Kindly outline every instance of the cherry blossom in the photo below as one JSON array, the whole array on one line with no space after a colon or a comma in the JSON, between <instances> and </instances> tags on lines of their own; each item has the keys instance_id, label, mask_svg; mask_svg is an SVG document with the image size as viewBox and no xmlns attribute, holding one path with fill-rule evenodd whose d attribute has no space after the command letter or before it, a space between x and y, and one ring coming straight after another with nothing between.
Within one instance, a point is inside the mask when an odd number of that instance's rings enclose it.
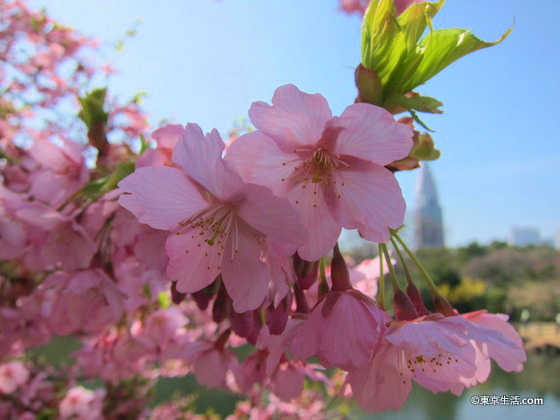
<instances>
[{"instance_id":1,"label":"cherry blossom","mask_svg":"<svg viewBox=\"0 0 560 420\"><path fill-rule=\"evenodd\" d=\"M290 244L301 244L306 237L305 231L287 200L275 197L269 189L253 184L244 183L230 164L221 157L224 145L216 130L205 136L197 125L189 124L173 152L173 161L179 168L161 167L150 167L140 168L120 183L119 187L126 193L120 197L119 202L139 218L140 222L148 224L154 228L172 231L165 246L170 260L167 270L169 277L177 282L177 290L181 292L195 292L209 285L220 273L237 312L254 309L262 303L271 282L271 270L260 258L267 240Z\"/></svg>"},{"instance_id":2,"label":"cherry blossom","mask_svg":"<svg viewBox=\"0 0 560 420\"><path fill-rule=\"evenodd\" d=\"M263 102L255 102L248 113L257 130L240 136L229 148L226 159L234 163L245 181L257 183L271 188L277 195L288 198L300 215L311 237L306 244L298 248L298 253L304 260L315 261L327 253L334 245L343 227L349 229L359 229L365 239L383 243L389 239L389 229L402 226L405 208L400 188L393 174L382 166L407 155L412 145L412 132L408 126L397 123L387 111L373 105L361 103L349 105L340 117L332 117L331 111L324 97L318 94L312 95L302 92L293 85L286 85L277 89L270 105Z\"/></svg>"}]
</instances>

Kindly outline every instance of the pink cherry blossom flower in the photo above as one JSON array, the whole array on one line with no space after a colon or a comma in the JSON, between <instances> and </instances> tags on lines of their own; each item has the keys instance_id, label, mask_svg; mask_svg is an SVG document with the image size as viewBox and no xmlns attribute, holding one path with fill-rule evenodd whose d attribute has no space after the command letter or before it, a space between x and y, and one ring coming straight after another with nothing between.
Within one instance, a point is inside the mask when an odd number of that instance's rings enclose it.
<instances>
[{"instance_id":1,"label":"pink cherry blossom flower","mask_svg":"<svg viewBox=\"0 0 560 420\"><path fill-rule=\"evenodd\" d=\"M104 417L102 413L104 392L103 390L92 391L77 385L76 387L70 388L60 403L59 408L60 420L67 420L74 419L79 420L100 420Z\"/></svg>"},{"instance_id":2,"label":"pink cherry blossom flower","mask_svg":"<svg viewBox=\"0 0 560 420\"><path fill-rule=\"evenodd\" d=\"M348 372L347 380L352 389L352 393L354 398L361 408L370 413L384 411L388 409L399 410L407 399L412 387L410 371L400 369L404 362L402 351L398 348L383 340L382 346L363 368Z\"/></svg>"},{"instance_id":3,"label":"pink cherry blossom flower","mask_svg":"<svg viewBox=\"0 0 560 420\"><path fill-rule=\"evenodd\" d=\"M290 318L282 334L278 335L270 335L266 326L262 329L258 339L257 347L261 350L266 349L268 352L266 360L266 374L271 376L285 355L285 352L289 350L292 342L300 330L304 325L307 318L305 315L300 317L298 313L298 316Z\"/></svg>"},{"instance_id":4,"label":"pink cherry blossom flower","mask_svg":"<svg viewBox=\"0 0 560 420\"><path fill-rule=\"evenodd\" d=\"M238 385L243 392L248 392L255 383L263 383L267 377L266 366L266 360L268 353L266 350L259 350L247 357L243 362L240 367L237 379Z\"/></svg>"},{"instance_id":5,"label":"pink cherry blossom flower","mask_svg":"<svg viewBox=\"0 0 560 420\"><path fill-rule=\"evenodd\" d=\"M371 412L389 409L398 410L406 399L411 389L411 380L434 393L448 391L458 394L463 390L466 383L477 374L477 365L480 354L473 342L478 341L513 349L515 345L499 333L487 328L475 326L459 316L444 317L440 314L432 314L409 321L397 321L390 326L384 335L381 348L363 369L354 370L349 373L348 378L353 393L361 407Z\"/></svg>"},{"instance_id":6,"label":"pink cherry blossom flower","mask_svg":"<svg viewBox=\"0 0 560 420\"><path fill-rule=\"evenodd\" d=\"M117 381L121 379L128 379L141 372L146 373L146 365L148 358L150 349L148 343L139 337L134 337L121 332L118 335L116 331L111 330L106 334L96 336L89 340L84 340L84 344L76 353L77 363L85 375L91 377L98 377L107 381Z\"/></svg>"},{"instance_id":7,"label":"pink cherry blossom flower","mask_svg":"<svg viewBox=\"0 0 560 420\"><path fill-rule=\"evenodd\" d=\"M499 332L499 333L511 343L505 343L495 340L471 340L476 350L476 373L471 377L461 378L460 383L451 391L458 395L462 393L464 387L470 387L482 382L486 381L490 373L491 367L490 359L494 359L502 369L508 372L515 371L519 372L523 369L523 365L527 358L521 338L514 328L507 321L509 316L502 314L490 314L485 310L481 310L460 315L474 325Z\"/></svg>"},{"instance_id":8,"label":"pink cherry blossom flower","mask_svg":"<svg viewBox=\"0 0 560 420\"><path fill-rule=\"evenodd\" d=\"M332 117L331 111L324 97L318 94L312 95L300 91L291 84L277 89L270 105L263 102L255 102L248 113L257 130L240 136L229 148L226 159L234 163L245 181L257 183L269 187L279 196L288 198L300 215L311 238L297 251L304 260L315 261L326 254L334 245L343 227L349 229L359 229L365 239L385 243L389 238L388 228L396 228L403 224L405 203L399 186L393 174L383 166L407 155L412 145L412 129L402 124L396 123L392 115L380 107L363 103L349 105L340 117Z\"/></svg>"},{"instance_id":9,"label":"pink cherry blossom flower","mask_svg":"<svg viewBox=\"0 0 560 420\"><path fill-rule=\"evenodd\" d=\"M375 302L357 290L348 290L346 291L331 291L318 303L293 339L291 346L292 353L295 358L305 362L310 356L317 356L323 365L327 367L336 366L346 370L357 369L367 364L384 331L386 322L390 320L389 316L377 306Z\"/></svg>"},{"instance_id":10,"label":"pink cherry blossom flower","mask_svg":"<svg viewBox=\"0 0 560 420\"><path fill-rule=\"evenodd\" d=\"M504 314L493 314L489 313L485 310L481 310L460 315L476 326L484 327L499 332L509 341L515 345L514 349L510 346L499 346L500 342L477 342L477 345L491 358L495 360L502 369L509 372L513 371L520 372L523 368L523 364L527 359L522 340L513 326L507 322L509 317Z\"/></svg>"},{"instance_id":11,"label":"pink cherry blossom flower","mask_svg":"<svg viewBox=\"0 0 560 420\"><path fill-rule=\"evenodd\" d=\"M222 159L224 144L215 130L205 136L197 125L187 124L184 135L174 148L172 161L177 167L141 167L118 184L125 194L120 197L119 203L138 217L139 221L158 229L173 231L166 243L166 250L170 260L167 269L168 276L177 282L176 289L183 293L198 291L212 283L220 273L228 293L232 299L235 311L240 313L258 308L268 292L272 274L268 265L261 260L261 255L266 248L266 241L301 244L308 238L306 232L288 201L274 196L268 188L243 182L231 164Z\"/></svg>"},{"instance_id":12,"label":"pink cherry blossom flower","mask_svg":"<svg viewBox=\"0 0 560 420\"><path fill-rule=\"evenodd\" d=\"M353 287L368 296L375 297L378 290L378 280L380 276L380 269L379 256L372 259L365 259L359 264L349 269L350 279ZM389 267L385 262L383 275L389 273ZM397 261L392 260L393 265Z\"/></svg>"},{"instance_id":13,"label":"pink cherry blossom flower","mask_svg":"<svg viewBox=\"0 0 560 420\"><path fill-rule=\"evenodd\" d=\"M62 139L64 147L59 147L47 140L39 138L35 140L30 150L30 154L37 162L41 164L41 168L33 176L30 194L40 201L46 202L55 207L59 206L88 181L89 175L82 152L82 148L76 143L66 139Z\"/></svg>"},{"instance_id":14,"label":"pink cherry blossom flower","mask_svg":"<svg viewBox=\"0 0 560 420\"><path fill-rule=\"evenodd\" d=\"M70 271L88 267L96 250L94 242L83 228L72 215L63 214L39 203L28 203L15 212L15 216L26 228L28 243L24 257L24 261L30 269L51 269L58 266Z\"/></svg>"},{"instance_id":15,"label":"pink cherry blossom flower","mask_svg":"<svg viewBox=\"0 0 560 420\"><path fill-rule=\"evenodd\" d=\"M0 393L9 394L13 393L18 387L20 387L26 383L29 377L29 372L22 362L16 361L5 363L0 365Z\"/></svg>"},{"instance_id":16,"label":"pink cherry blossom flower","mask_svg":"<svg viewBox=\"0 0 560 420\"><path fill-rule=\"evenodd\" d=\"M199 383L210 388L226 387L226 379L228 372L235 371L239 371L238 361L233 354L221 345L202 341L198 341L188 345L186 349L186 357L192 364L192 371Z\"/></svg>"},{"instance_id":17,"label":"pink cherry blossom flower","mask_svg":"<svg viewBox=\"0 0 560 420\"><path fill-rule=\"evenodd\" d=\"M164 277L168 259L165 249L165 243L169 233L160 230L154 229L147 225L139 223L135 216L125 209L119 206L119 210L115 212L115 216L112 225L111 237L112 243L117 246L114 252L116 257L126 258L128 256L133 256L140 260L146 269L154 269L160 272Z\"/></svg>"},{"instance_id":18,"label":"pink cherry blossom flower","mask_svg":"<svg viewBox=\"0 0 560 420\"><path fill-rule=\"evenodd\" d=\"M370 0L340 0L340 10L344 11L348 13L352 13L356 12L362 15L365 14L366 9L369 4Z\"/></svg>"},{"instance_id":19,"label":"pink cherry blossom flower","mask_svg":"<svg viewBox=\"0 0 560 420\"><path fill-rule=\"evenodd\" d=\"M178 333L189 321L178 307L169 307L154 312L146 319L144 328L140 335L151 344L153 347L161 350L166 348L169 344L173 343Z\"/></svg>"},{"instance_id":20,"label":"pink cherry blossom flower","mask_svg":"<svg viewBox=\"0 0 560 420\"><path fill-rule=\"evenodd\" d=\"M148 166L160 166L172 164L172 153L176 144L185 131L184 127L180 125L174 125L168 124L154 131L151 136L156 140L157 148L153 149L151 148L145 151L136 161L136 168Z\"/></svg>"},{"instance_id":21,"label":"pink cherry blossom flower","mask_svg":"<svg viewBox=\"0 0 560 420\"><path fill-rule=\"evenodd\" d=\"M283 401L290 401L298 397L303 389L305 376L304 371L300 366L293 363L284 363L279 365L271 377L271 391Z\"/></svg>"},{"instance_id":22,"label":"pink cherry blossom flower","mask_svg":"<svg viewBox=\"0 0 560 420\"><path fill-rule=\"evenodd\" d=\"M89 332L96 332L108 325L117 321L124 311L124 302L126 295L120 290L115 282L101 269L91 269L72 273L56 272L45 279L43 286L47 288L55 288L56 296L48 322L54 334L65 335L82 331Z\"/></svg>"},{"instance_id":23,"label":"pink cherry blossom flower","mask_svg":"<svg viewBox=\"0 0 560 420\"><path fill-rule=\"evenodd\" d=\"M27 236L23 224L14 217L17 209L22 207L26 197L24 194L14 193L0 184L0 258L7 260L17 258L24 254L27 241Z\"/></svg>"}]
</instances>

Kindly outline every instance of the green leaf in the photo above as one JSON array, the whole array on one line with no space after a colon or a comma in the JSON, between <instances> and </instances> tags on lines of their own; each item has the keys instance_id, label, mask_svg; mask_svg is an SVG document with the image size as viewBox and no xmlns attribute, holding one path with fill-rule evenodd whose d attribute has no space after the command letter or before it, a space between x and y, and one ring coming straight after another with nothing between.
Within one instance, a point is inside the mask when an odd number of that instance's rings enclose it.
<instances>
[{"instance_id":1,"label":"green leaf","mask_svg":"<svg viewBox=\"0 0 560 420\"><path fill-rule=\"evenodd\" d=\"M142 134L141 133L139 137L140 139L140 146L139 155L142 155L145 151L149 149L151 145L150 141L145 139L145 136Z\"/></svg>"},{"instance_id":2,"label":"green leaf","mask_svg":"<svg viewBox=\"0 0 560 420\"><path fill-rule=\"evenodd\" d=\"M422 96L418 95L409 97L409 96L402 95L389 101L386 106L401 106L407 109L413 109L417 111L429 113L436 113L440 114L444 112L438 107L444 106L442 102L432 97L426 96Z\"/></svg>"},{"instance_id":3,"label":"green leaf","mask_svg":"<svg viewBox=\"0 0 560 420\"><path fill-rule=\"evenodd\" d=\"M441 154L439 150L435 148L434 142L431 136L427 133L422 133L424 134L419 134L417 140L414 145L409 155L409 156L418 160L419 161L430 161L437 160Z\"/></svg>"},{"instance_id":4,"label":"green leaf","mask_svg":"<svg viewBox=\"0 0 560 420\"><path fill-rule=\"evenodd\" d=\"M81 188L77 194L85 196L90 199L96 200L98 198L116 188L118 182L130 174L134 171L134 162L120 162L110 175L88 182Z\"/></svg>"},{"instance_id":5,"label":"green leaf","mask_svg":"<svg viewBox=\"0 0 560 420\"><path fill-rule=\"evenodd\" d=\"M391 74L395 70L406 51L406 45L404 33L395 18L395 14L393 0L379 0L381 1L371 3L364 17L362 29L362 64L366 67L376 72L379 76L384 86Z\"/></svg>"},{"instance_id":6,"label":"green leaf","mask_svg":"<svg viewBox=\"0 0 560 420\"><path fill-rule=\"evenodd\" d=\"M157 298L159 304L161 309L164 309L170 306L171 305L171 301L167 292L163 291L164 292L160 292Z\"/></svg>"},{"instance_id":7,"label":"green leaf","mask_svg":"<svg viewBox=\"0 0 560 420\"><path fill-rule=\"evenodd\" d=\"M474 36L471 31L458 28L434 30L432 26L432 19L443 6L444 1L415 3L397 18L395 15L394 0L373 0L365 14L362 29L362 64L367 68L374 71L379 77L383 88L383 98L386 99L406 94L425 82L455 61L472 52L498 44L510 34L512 27L495 42L485 42ZM420 41L419 40L428 27L430 32Z\"/></svg>"},{"instance_id":8,"label":"green leaf","mask_svg":"<svg viewBox=\"0 0 560 420\"><path fill-rule=\"evenodd\" d=\"M101 189L101 193L106 193L116 188L117 184L123 179L134 171L134 166L135 166L134 162L120 162L116 167L112 174L109 176Z\"/></svg>"},{"instance_id":9,"label":"green leaf","mask_svg":"<svg viewBox=\"0 0 560 420\"><path fill-rule=\"evenodd\" d=\"M79 100L82 108L78 115L81 120L85 123L87 127L91 130L95 123L101 122L104 123L108 121L108 113L104 112L104 107L106 95L106 88L101 89L96 89L87 94L85 97L80 97Z\"/></svg>"},{"instance_id":10,"label":"green leaf","mask_svg":"<svg viewBox=\"0 0 560 420\"><path fill-rule=\"evenodd\" d=\"M430 128L419 118L417 114L413 109L410 108L406 110L411 114L411 116L414 120L416 122L421 126L428 131L432 132L436 132Z\"/></svg>"},{"instance_id":11,"label":"green leaf","mask_svg":"<svg viewBox=\"0 0 560 420\"><path fill-rule=\"evenodd\" d=\"M433 30L431 20L439 11L446 0L441 0L436 3L434 2L429 2L415 3L409 6L397 19L400 26L406 35L406 44L408 50L413 50L428 26Z\"/></svg>"},{"instance_id":12,"label":"green leaf","mask_svg":"<svg viewBox=\"0 0 560 420\"><path fill-rule=\"evenodd\" d=\"M144 91L137 91L131 100L131 102L135 103L136 104L142 104L143 98L145 98L148 94L148 92Z\"/></svg>"},{"instance_id":13,"label":"green leaf","mask_svg":"<svg viewBox=\"0 0 560 420\"><path fill-rule=\"evenodd\" d=\"M103 187L107 181L109 177L105 177L95 180L91 181L87 183L82 187L81 192L85 195L90 198L95 198L101 195Z\"/></svg>"},{"instance_id":14,"label":"green leaf","mask_svg":"<svg viewBox=\"0 0 560 420\"><path fill-rule=\"evenodd\" d=\"M475 51L493 46L504 40L511 32L513 28L511 28L507 31L497 40L493 42L485 42L476 37L470 30L458 28L451 28L432 31L421 41L416 50L415 55L420 59L414 60L413 64L414 70L410 72L411 77L404 80L401 88L401 92L405 93L424 83L445 68L455 61L464 56Z\"/></svg>"},{"instance_id":15,"label":"green leaf","mask_svg":"<svg viewBox=\"0 0 560 420\"><path fill-rule=\"evenodd\" d=\"M431 24L431 19L440 9L445 1L416 3L409 8L398 19L395 15L394 0L374 0L370 4L365 16L362 31L362 62L364 66L374 71L378 74L385 89L386 97L388 97L390 92L395 90L393 85L400 80L406 68L402 65L410 60L411 54L414 54L416 45L427 26Z\"/></svg>"}]
</instances>

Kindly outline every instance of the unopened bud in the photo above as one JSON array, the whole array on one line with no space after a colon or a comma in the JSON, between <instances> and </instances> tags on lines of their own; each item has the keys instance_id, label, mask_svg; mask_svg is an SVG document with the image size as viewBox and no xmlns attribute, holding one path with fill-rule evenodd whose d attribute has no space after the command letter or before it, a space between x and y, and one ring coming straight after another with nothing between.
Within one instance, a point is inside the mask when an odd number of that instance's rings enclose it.
<instances>
[{"instance_id":1,"label":"unopened bud","mask_svg":"<svg viewBox=\"0 0 560 420\"><path fill-rule=\"evenodd\" d=\"M197 306L200 310L205 310L208 306L211 299L211 296L209 292L205 289L204 289L194 293L192 293L193 300L194 299Z\"/></svg>"},{"instance_id":2,"label":"unopened bud","mask_svg":"<svg viewBox=\"0 0 560 420\"><path fill-rule=\"evenodd\" d=\"M409 298L402 290L399 289L394 292L393 301L393 305L395 314L395 318L400 321L403 320L413 320L418 318L418 314L413 304Z\"/></svg>"},{"instance_id":3,"label":"unopened bud","mask_svg":"<svg viewBox=\"0 0 560 420\"><path fill-rule=\"evenodd\" d=\"M178 291L176 287L177 281L173 281L171 285L171 292L172 302L175 304L180 304L185 298L187 294L188 293L182 293Z\"/></svg>"},{"instance_id":4,"label":"unopened bud","mask_svg":"<svg viewBox=\"0 0 560 420\"><path fill-rule=\"evenodd\" d=\"M225 319L227 311L227 305L229 297L225 288L223 284L221 284L216 298L213 305L212 312L212 318L215 323L221 323Z\"/></svg>"},{"instance_id":5,"label":"unopened bud","mask_svg":"<svg viewBox=\"0 0 560 420\"><path fill-rule=\"evenodd\" d=\"M383 99L383 87L379 77L375 71L367 68L361 64L356 68L355 75L355 80L358 91L358 95L357 102L363 102L381 106Z\"/></svg>"},{"instance_id":6,"label":"unopened bud","mask_svg":"<svg viewBox=\"0 0 560 420\"><path fill-rule=\"evenodd\" d=\"M452 306L445 297L440 294L433 294L432 296L434 308L435 311L444 315L445 316L453 316L457 315L456 311L454 310Z\"/></svg>"},{"instance_id":7,"label":"unopened bud","mask_svg":"<svg viewBox=\"0 0 560 420\"><path fill-rule=\"evenodd\" d=\"M311 288L315 282L317 278L318 271L319 265L319 260L313 263L309 263L305 262L310 268L306 274L298 278L298 283L301 290L307 290Z\"/></svg>"},{"instance_id":8,"label":"unopened bud","mask_svg":"<svg viewBox=\"0 0 560 420\"><path fill-rule=\"evenodd\" d=\"M407 286L406 291L407 296L409 297L416 310L420 316L426 315L429 313L427 309L424 304L422 297L419 291L413 283L409 283Z\"/></svg>"},{"instance_id":9,"label":"unopened bud","mask_svg":"<svg viewBox=\"0 0 560 420\"><path fill-rule=\"evenodd\" d=\"M260 329L259 314L259 310L245 312L240 314L232 310L229 315L232 329L237 335L246 339L250 344L255 345Z\"/></svg>"},{"instance_id":10,"label":"unopened bud","mask_svg":"<svg viewBox=\"0 0 560 420\"><path fill-rule=\"evenodd\" d=\"M340 252L339 247L337 242L333 250L333 257L331 263L331 268L332 290L335 291L342 291L347 290L353 288L350 281L349 276L349 272L344 259Z\"/></svg>"},{"instance_id":11,"label":"unopened bud","mask_svg":"<svg viewBox=\"0 0 560 420\"><path fill-rule=\"evenodd\" d=\"M290 314L291 294L288 294L278 305L275 309L272 304L267 310L266 315L266 323L269 329L270 334L275 335L280 335L285 329Z\"/></svg>"}]
</instances>

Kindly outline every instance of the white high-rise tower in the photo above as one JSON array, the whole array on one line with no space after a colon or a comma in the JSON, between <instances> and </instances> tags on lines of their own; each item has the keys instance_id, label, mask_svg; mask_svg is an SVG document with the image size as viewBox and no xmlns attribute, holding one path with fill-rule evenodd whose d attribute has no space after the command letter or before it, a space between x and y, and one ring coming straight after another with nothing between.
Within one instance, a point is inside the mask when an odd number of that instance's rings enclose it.
<instances>
[{"instance_id":1,"label":"white high-rise tower","mask_svg":"<svg viewBox=\"0 0 560 420\"><path fill-rule=\"evenodd\" d=\"M442 211L438 200L438 196L434 180L429 167L428 163L424 162L420 170L416 188L416 206L414 214L415 228L415 246L417 249L429 247L440 247L444 246L444 234L442 216Z\"/></svg>"}]
</instances>

